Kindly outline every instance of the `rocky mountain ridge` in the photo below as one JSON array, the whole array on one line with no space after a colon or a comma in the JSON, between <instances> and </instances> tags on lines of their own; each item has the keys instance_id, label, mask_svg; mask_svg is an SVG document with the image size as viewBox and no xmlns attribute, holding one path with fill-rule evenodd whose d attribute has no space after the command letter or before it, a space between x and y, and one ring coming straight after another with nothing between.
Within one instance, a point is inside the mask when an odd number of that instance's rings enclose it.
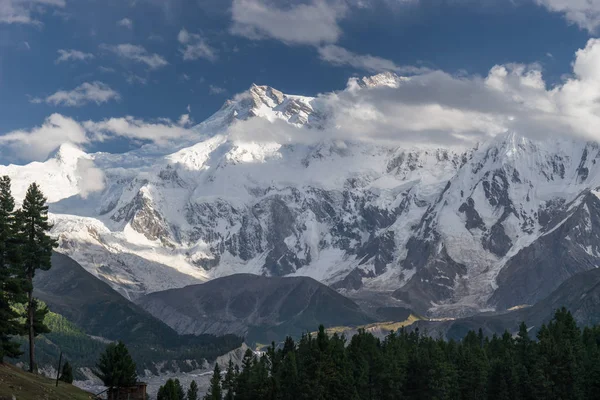
<instances>
[{"instance_id":1,"label":"rocky mountain ridge","mask_svg":"<svg viewBox=\"0 0 600 400\"><path fill-rule=\"evenodd\" d=\"M391 306L408 306L419 313L435 316L456 316L535 303L573 275L600 265L597 189L600 185L599 144L558 139L538 141L510 132L470 148L440 148L424 145L393 145L325 137L318 141L287 142L276 135L253 140L243 134L269 128L278 132L293 128L313 137L335 124L325 104L317 98L287 95L267 86L254 86L228 102L208 120L192 128L193 135L163 150L149 146L121 155L101 153L86 154L66 144L49 161L21 166L0 166L0 174L9 174L18 185L16 196L32 180L38 181L49 197L55 233L64 252L130 299L170 288L177 288L240 272L271 276L308 276L327 284L352 297L366 293L383 294ZM105 175L105 190L82 195L81 168L90 162ZM400 86L403 79L389 74L357 80L351 90L375 90Z\"/></svg>"}]
</instances>

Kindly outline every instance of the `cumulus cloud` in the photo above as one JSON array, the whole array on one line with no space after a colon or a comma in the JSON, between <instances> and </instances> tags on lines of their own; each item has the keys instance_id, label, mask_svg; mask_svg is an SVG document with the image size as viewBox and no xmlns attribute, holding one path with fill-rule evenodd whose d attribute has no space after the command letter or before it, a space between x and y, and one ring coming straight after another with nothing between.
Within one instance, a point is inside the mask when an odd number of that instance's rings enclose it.
<instances>
[{"instance_id":1,"label":"cumulus cloud","mask_svg":"<svg viewBox=\"0 0 600 400\"><path fill-rule=\"evenodd\" d=\"M30 101L33 103L38 103L45 102L53 105L60 106L79 107L90 103L94 103L98 105L114 100L119 100L121 96L107 85L98 81L93 82L86 82L69 91L60 90L44 99L35 98Z\"/></svg>"},{"instance_id":2,"label":"cumulus cloud","mask_svg":"<svg viewBox=\"0 0 600 400\"><path fill-rule=\"evenodd\" d=\"M198 34L189 33L186 29L182 29L178 35L178 41L182 46L180 50L184 60L196 60L202 58L211 61L216 61L217 57L216 50L211 47L203 37Z\"/></svg>"},{"instance_id":3,"label":"cumulus cloud","mask_svg":"<svg viewBox=\"0 0 600 400\"><path fill-rule=\"evenodd\" d=\"M580 28L585 29L592 33L595 33L600 25L600 0L535 0L537 4L541 5L554 12L564 13L566 19L572 23L577 24Z\"/></svg>"},{"instance_id":4,"label":"cumulus cloud","mask_svg":"<svg viewBox=\"0 0 600 400\"><path fill-rule=\"evenodd\" d=\"M343 2L327 2L323 0L314 0L308 4L297 4L284 9L279 7L272 2L268 3L263 0L234 0L231 8L233 25L230 30L234 34L254 39L272 38L290 44L302 44L319 45L325 43L336 43L342 33L338 23L345 15L348 7Z\"/></svg>"},{"instance_id":5,"label":"cumulus cloud","mask_svg":"<svg viewBox=\"0 0 600 400\"><path fill-rule=\"evenodd\" d=\"M57 51L59 56L54 62L58 64L63 62L74 61L86 61L95 58L94 54L84 52L77 50L72 49L68 50L64 49L60 49Z\"/></svg>"},{"instance_id":6,"label":"cumulus cloud","mask_svg":"<svg viewBox=\"0 0 600 400\"><path fill-rule=\"evenodd\" d=\"M321 59L334 65L342 66L347 65L364 71L376 73L388 71L394 72L400 74L417 74L426 72L428 69L411 66L398 66L393 61L383 58L377 56L356 54L336 45L327 45L319 48L318 51Z\"/></svg>"},{"instance_id":7,"label":"cumulus cloud","mask_svg":"<svg viewBox=\"0 0 600 400\"><path fill-rule=\"evenodd\" d=\"M540 65L509 64L493 66L486 76L458 76L439 71L431 71L410 77L396 78L389 74L366 80L352 78L344 90L317 96L311 104L324 116L323 129L301 129L280 120L270 121L264 118L252 118L234 123L229 130L233 139L249 141L275 140L281 143L313 143L328 139L373 142L400 145L421 144L449 146L469 146L507 132L513 132L533 138L544 139L561 137L600 141L600 104L597 97L600 92L600 39L592 39L576 53L571 76L552 88L545 82ZM66 141L84 145L117 137L153 143L160 145L195 138L188 110L178 121L167 120L145 121L131 116L79 123L69 118L54 113L42 126L28 131L16 131L0 137L0 148L32 157L47 153ZM235 100L243 100L246 95L237 95Z\"/></svg>"},{"instance_id":8,"label":"cumulus cloud","mask_svg":"<svg viewBox=\"0 0 600 400\"><path fill-rule=\"evenodd\" d=\"M272 0L234 0L231 11L232 19L231 33L254 40L271 39L278 40L288 45L308 45L315 46L322 60L337 66L350 66L363 71L372 72L391 71L404 74L409 73L419 73L423 72L422 68L397 66L393 61L371 55L360 55L336 45L342 34L339 22L347 16L351 7L360 8L368 7L370 3L361 1L345 0L313 0L309 3L293 5L284 9Z\"/></svg>"},{"instance_id":9,"label":"cumulus cloud","mask_svg":"<svg viewBox=\"0 0 600 400\"><path fill-rule=\"evenodd\" d=\"M15 24L32 24L39 25L42 23L35 18L35 14L47 8L63 8L66 4L65 0L0 0L0 23Z\"/></svg>"},{"instance_id":10,"label":"cumulus cloud","mask_svg":"<svg viewBox=\"0 0 600 400\"><path fill-rule=\"evenodd\" d=\"M168 119L162 119L156 122L150 122L135 118L131 116L107 119L97 122L91 121L87 121L82 124L85 129L89 132L91 140L96 141L104 141L116 137L121 137L136 140L153 142L160 145L168 143L169 141L187 137L193 134L192 131Z\"/></svg>"},{"instance_id":11,"label":"cumulus cloud","mask_svg":"<svg viewBox=\"0 0 600 400\"><path fill-rule=\"evenodd\" d=\"M133 29L133 22L131 19L127 18L123 18L117 22L117 25L128 29Z\"/></svg>"},{"instance_id":12,"label":"cumulus cloud","mask_svg":"<svg viewBox=\"0 0 600 400\"><path fill-rule=\"evenodd\" d=\"M452 75L441 71L432 71L407 78L400 79L393 85L370 86L357 79L351 79L346 90L318 96L313 104L328 117L323 131L300 129L280 121L273 122L256 118L235 125L231 130L239 140L277 140L283 143L298 142L313 142L325 139L341 139L393 143L399 145L422 143L440 145L472 145L503 133L513 132L536 139L576 137L600 142L600 104L597 99L600 91L600 40L592 39L576 53L572 76L550 89L544 79L540 65L507 64L494 66L485 77ZM389 77L384 76L368 82L387 82Z\"/></svg>"},{"instance_id":13,"label":"cumulus cloud","mask_svg":"<svg viewBox=\"0 0 600 400\"><path fill-rule=\"evenodd\" d=\"M146 65L151 69L158 69L166 66L169 63L163 57L155 53L150 53L142 46L130 44L108 45L105 44L100 47L116 54L121 58Z\"/></svg>"},{"instance_id":14,"label":"cumulus cloud","mask_svg":"<svg viewBox=\"0 0 600 400\"><path fill-rule=\"evenodd\" d=\"M44 160L48 155L62 144L67 142L79 145L87 143L89 140L84 129L79 123L72 119L59 114L53 114L47 118L41 126L28 130L19 130L10 132L0 136L0 145L1 151L5 157L15 159L14 161Z\"/></svg>"}]
</instances>

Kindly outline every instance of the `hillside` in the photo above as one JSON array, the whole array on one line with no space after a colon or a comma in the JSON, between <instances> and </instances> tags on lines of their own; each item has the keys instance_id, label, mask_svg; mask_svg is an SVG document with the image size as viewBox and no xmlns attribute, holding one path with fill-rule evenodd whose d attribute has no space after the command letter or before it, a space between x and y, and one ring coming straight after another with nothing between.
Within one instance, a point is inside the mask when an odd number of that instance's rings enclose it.
<instances>
[{"instance_id":1,"label":"hillside","mask_svg":"<svg viewBox=\"0 0 600 400\"><path fill-rule=\"evenodd\" d=\"M548 296L534 305L499 314L485 313L470 317L447 321L419 321L413 326L428 330L433 335L440 333L449 338L460 339L470 330L475 330L482 328L485 335L501 334L506 330L512 333L518 332L519 323L524 322L535 332L540 328L542 324L547 324L552 318L556 310L564 306L572 313L579 326L592 326L600 323L600 269L594 269L574 275L563 283Z\"/></svg>"},{"instance_id":2,"label":"hillside","mask_svg":"<svg viewBox=\"0 0 600 400\"><path fill-rule=\"evenodd\" d=\"M55 387L55 381L41 376L28 373L12 365L0 363L0 400L11 400L16 398L18 400L88 400L92 398L90 393L84 391L72 385L67 384L60 381L58 387Z\"/></svg>"},{"instance_id":3,"label":"hillside","mask_svg":"<svg viewBox=\"0 0 600 400\"><path fill-rule=\"evenodd\" d=\"M45 342L42 348L48 361L58 357L58 348L67 349L71 352L71 359L83 362L83 366L93 366L99 353L105 346L107 340L123 340L131 350L140 371L146 369L155 370L155 363L166 361L173 361L172 368L192 369L205 358L213 359L241 345L241 338L232 336L218 337L212 335L190 336L180 335L168 326L114 291L110 286L96 278L67 256L55 253L52 259L52 268L48 271L40 271L35 276L35 295L47 304L51 311L60 315L53 318L61 323L54 323L56 330L40 339ZM100 338L92 341L88 335ZM185 360L192 360L191 364Z\"/></svg>"},{"instance_id":4,"label":"hillside","mask_svg":"<svg viewBox=\"0 0 600 400\"><path fill-rule=\"evenodd\" d=\"M304 277L274 278L245 274L238 274L213 280L204 284L150 294L140 299L139 304L149 312L182 334L232 334L245 336L248 343L258 342L267 343L273 340L283 341L286 335L298 336L303 333L309 332L321 324L327 327L364 325L375 320L366 315L355 303L332 289L312 279Z\"/></svg>"}]
</instances>

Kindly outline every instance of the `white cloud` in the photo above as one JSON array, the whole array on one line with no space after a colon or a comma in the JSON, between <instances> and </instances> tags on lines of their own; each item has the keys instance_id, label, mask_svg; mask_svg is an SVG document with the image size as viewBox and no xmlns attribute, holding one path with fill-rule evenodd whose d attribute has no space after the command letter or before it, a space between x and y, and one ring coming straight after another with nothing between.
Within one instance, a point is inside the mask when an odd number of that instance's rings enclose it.
<instances>
[{"instance_id":1,"label":"white cloud","mask_svg":"<svg viewBox=\"0 0 600 400\"><path fill-rule=\"evenodd\" d=\"M267 3L263 0L234 0L231 8L233 24L231 28L231 33L253 39L272 38L290 44L302 44L319 45L325 43L336 43L342 32L337 22L345 16L347 9L346 5L341 2L332 3L321 0L314 0L309 4L293 5L286 9L280 8L274 3Z\"/></svg>"},{"instance_id":2,"label":"white cloud","mask_svg":"<svg viewBox=\"0 0 600 400\"><path fill-rule=\"evenodd\" d=\"M231 129L232 136L241 140L272 140L307 143L330 139L370 141L406 145L421 143L440 145L470 145L505 132L514 132L537 139L580 137L586 140L600 141L600 104L597 97L600 92L600 39L592 39L576 53L571 76L551 89L544 79L540 65L507 64L493 66L485 77L452 75L441 71L433 71L398 80L396 85L382 86L369 86L355 78L350 80L347 89L317 96L312 104L326 116L324 129L300 129L281 121L271 122L262 118L254 118L234 124ZM132 116L80 123L55 113L40 127L27 131L16 131L0 137L0 149L27 157L45 156L63 142L68 141L78 144L87 144L119 137L156 143L160 145L195 137L188 110L177 122L167 120L145 121ZM389 82L389 74L379 79L372 79L368 82Z\"/></svg>"},{"instance_id":3,"label":"white cloud","mask_svg":"<svg viewBox=\"0 0 600 400\"><path fill-rule=\"evenodd\" d=\"M98 105L114 100L119 100L121 96L107 85L98 81L92 82L85 82L74 89L70 91L61 90L45 98L46 99L35 98L31 100L32 103L37 104L44 102L58 106L60 105L65 106L78 107L90 103L95 103Z\"/></svg>"},{"instance_id":4,"label":"white cloud","mask_svg":"<svg viewBox=\"0 0 600 400\"><path fill-rule=\"evenodd\" d=\"M122 137L134 140L150 141L159 144L164 144L170 141L183 138L192 135L192 131L167 119L162 119L157 122L149 122L129 116L122 118L110 118L99 122L89 121L84 122L83 126L90 134L94 141L104 141L113 137Z\"/></svg>"},{"instance_id":5,"label":"white cloud","mask_svg":"<svg viewBox=\"0 0 600 400\"><path fill-rule=\"evenodd\" d=\"M117 22L117 25L131 30L132 28L133 30L133 22L131 19L127 18L123 18Z\"/></svg>"},{"instance_id":6,"label":"white cloud","mask_svg":"<svg viewBox=\"0 0 600 400\"><path fill-rule=\"evenodd\" d=\"M289 45L311 45L317 47L319 55L322 60L337 66L347 65L360 70L371 72L392 71L403 74L410 74L423 73L426 69L410 66L398 66L392 61L377 56L357 54L336 45L343 32L338 24L348 13L351 6L359 9L369 7L371 3L362 1L340 0L314 0L307 4L292 5L287 8L282 8L272 1L264 0L234 0L232 7L232 25L229 32L255 40L259 40L269 38L278 40ZM403 4L414 0L399 0Z\"/></svg>"},{"instance_id":7,"label":"white cloud","mask_svg":"<svg viewBox=\"0 0 600 400\"><path fill-rule=\"evenodd\" d=\"M191 126L193 123L189 113L187 114L185 114L181 115L178 121L178 125L185 127Z\"/></svg>"},{"instance_id":8,"label":"white cloud","mask_svg":"<svg viewBox=\"0 0 600 400\"><path fill-rule=\"evenodd\" d=\"M377 73L387 71L394 72L400 74L415 74L427 72L428 69L411 66L398 66L393 61L383 58L370 55L362 55L354 53L336 45L327 45L317 49L322 60L332 64L341 66L346 65L369 72Z\"/></svg>"},{"instance_id":9,"label":"white cloud","mask_svg":"<svg viewBox=\"0 0 600 400\"><path fill-rule=\"evenodd\" d=\"M155 53L150 53L142 46L130 44L120 44L118 45L102 45L101 48L111 51L122 58L147 65L151 69L158 69L166 66L168 63L163 57Z\"/></svg>"},{"instance_id":10,"label":"white cloud","mask_svg":"<svg viewBox=\"0 0 600 400\"><path fill-rule=\"evenodd\" d=\"M580 28L585 29L592 33L594 33L600 25L600 0L535 0L537 4L541 5L547 8L551 11L556 12L563 13L566 19L572 23L577 24Z\"/></svg>"},{"instance_id":11,"label":"white cloud","mask_svg":"<svg viewBox=\"0 0 600 400\"><path fill-rule=\"evenodd\" d=\"M184 60L196 60L202 58L214 62L217 58L216 50L211 47L204 38L197 34L191 34L186 29L182 29L178 35L178 40L182 47L180 50Z\"/></svg>"},{"instance_id":12,"label":"white cloud","mask_svg":"<svg viewBox=\"0 0 600 400\"><path fill-rule=\"evenodd\" d=\"M59 49L57 52L59 56L55 61L57 64L62 62L75 61L84 61L89 60L95 58L94 54L84 52L77 50L72 49L68 50L64 49Z\"/></svg>"},{"instance_id":13,"label":"white cloud","mask_svg":"<svg viewBox=\"0 0 600 400\"><path fill-rule=\"evenodd\" d=\"M121 118L109 118L104 120L79 122L69 117L56 113L48 117L41 126L26 130L17 130L0 135L0 156L11 161L27 162L44 160L64 143L70 143L79 147L87 147L94 143L102 142L119 137L137 141L154 143L158 145L166 145L172 141L179 141L183 139L192 137L196 134L190 127L193 123L189 114L183 114L176 123L165 118L154 121L146 121L129 116ZM93 165L82 165L81 170L82 175L91 180L88 187L88 193L97 189L101 183L97 171L93 170Z\"/></svg>"},{"instance_id":14,"label":"white cloud","mask_svg":"<svg viewBox=\"0 0 600 400\"><path fill-rule=\"evenodd\" d=\"M0 147L4 156L26 161L37 160L43 160L53 151L63 144L67 142L79 145L88 143L88 138L85 131L81 125L74 120L59 114L53 114L47 118L41 126L28 130L19 130L10 132L0 136Z\"/></svg>"},{"instance_id":15,"label":"white cloud","mask_svg":"<svg viewBox=\"0 0 600 400\"><path fill-rule=\"evenodd\" d=\"M363 85L356 79L351 79L346 90L317 96L314 104L328 116L324 130L302 130L279 121L272 122L256 118L237 124L233 129L235 136L252 140L279 140L285 142L315 142L325 138L388 142L404 145L418 143L442 145L470 145L505 132L514 132L537 139L578 137L587 140L600 141L600 104L597 97L600 92L600 39L592 39L576 53L572 76L550 90L544 80L540 65L509 64L493 66L486 77L470 76L454 76L441 71L434 71L398 80L397 85L371 87ZM371 82L387 82L386 76Z\"/></svg>"},{"instance_id":16,"label":"white cloud","mask_svg":"<svg viewBox=\"0 0 600 400\"><path fill-rule=\"evenodd\" d=\"M227 92L228 91L224 88L214 85L210 84L209 87L209 93L215 95L223 94Z\"/></svg>"},{"instance_id":17,"label":"white cloud","mask_svg":"<svg viewBox=\"0 0 600 400\"><path fill-rule=\"evenodd\" d=\"M66 3L65 0L0 0L0 23L15 24L32 24L39 25L42 23L34 17L34 15L44 11L44 9L49 7L60 8L65 7Z\"/></svg>"},{"instance_id":18,"label":"white cloud","mask_svg":"<svg viewBox=\"0 0 600 400\"><path fill-rule=\"evenodd\" d=\"M94 162L90 159L80 158L77 164L78 185L80 196L85 199L92 193L104 190L106 183L106 178L104 172L95 166Z\"/></svg>"}]
</instances>

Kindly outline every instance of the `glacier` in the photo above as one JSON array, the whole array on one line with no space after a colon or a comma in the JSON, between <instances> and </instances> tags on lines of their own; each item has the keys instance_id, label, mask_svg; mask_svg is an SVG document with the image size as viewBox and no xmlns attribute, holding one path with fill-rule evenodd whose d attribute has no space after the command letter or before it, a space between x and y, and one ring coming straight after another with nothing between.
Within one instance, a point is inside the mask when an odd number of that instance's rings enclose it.
<instances>
[{"instance_id":1,"label":"glacier","mask_svg":"<svg viewBox=\"0 0 600 400\"><path fill-rule=\"evenodd\" d=\"M407 306L432 317L467 316L481 310L506 309L538 301L575 273L600 266L599 236L600 206L596 190L600 185L600 144L568 139L535 140L511 131L471 146L438 146L411 143L397 144L319 135L335 123L326 104L317 97L288 95L268 86L255 86L225 103L212 117L190 129L194 134L163 146L148 144L124 154L87 153L66 142L44 162L0 167L0 174L12 177L15 197L20 200L30 182L37 181L49 199L53 230L63 252L132 301L153 292L189 285L236 273L249 273L273 276L310 276L350 296L363 299L374 293L387 304ZM406 79L389 73L353 81L348 90L369 90L375 87L397 87ZM90 193L83 170L92 166L103 175L103 189ZM288 128L305 135L306 140L285 140ZM267 125L282 135L261 131Z\"/></svg>"}]
</instances>

